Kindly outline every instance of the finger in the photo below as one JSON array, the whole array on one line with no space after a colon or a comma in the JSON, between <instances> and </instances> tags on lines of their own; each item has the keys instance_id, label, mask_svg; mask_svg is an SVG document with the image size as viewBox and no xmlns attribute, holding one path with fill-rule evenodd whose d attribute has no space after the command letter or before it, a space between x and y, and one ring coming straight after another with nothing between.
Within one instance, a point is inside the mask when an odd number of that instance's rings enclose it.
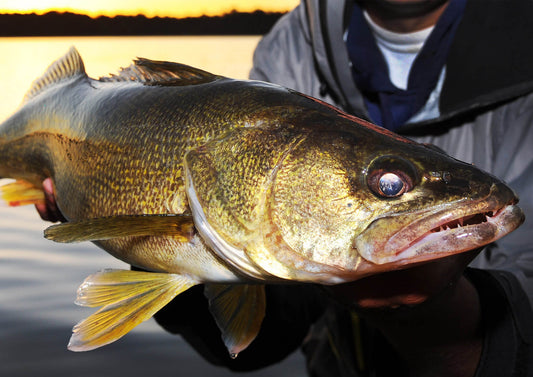
<instances>
[{"instance_id":1,"label":"finger","mask_svg":"<svg viewBox=\"0 0 533 377\"><path fill-rule=\"evenodd\" d=\"M451 256L402 270L392 271L364 278L356 282L329 287L333 295L342 301L361 308L388 308L417 305L438 294L457 281L470 261L478 254L481 249L476 249L471 251Z\"/></svg>"},{"instance_id":2,"label":"finger","mask_svg":"<svg viewBox=\"0 0 533 377\"><path fill-rule=\"evenodd\" d=\"M54 186L51 178L47 178L43 181L42 185L45 196L45 202L42 204L38 204L35 206L41 218L46 221L55 222L61 221L62 222L67 221L64 217L57 206L54 193Z\"/></svg>"}]
</instances>

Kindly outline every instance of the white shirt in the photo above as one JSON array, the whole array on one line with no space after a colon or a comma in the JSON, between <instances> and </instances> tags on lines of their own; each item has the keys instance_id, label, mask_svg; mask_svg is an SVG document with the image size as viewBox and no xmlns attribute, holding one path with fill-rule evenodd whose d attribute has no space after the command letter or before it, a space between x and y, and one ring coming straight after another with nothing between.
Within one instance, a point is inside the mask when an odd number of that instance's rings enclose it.
<instances>
[{"instance_id":1,"label":"white shirt","mask_svg":"<svg viewBox=\"0 0 533 377\"><path fill-rule=\"evenodd\" d=\"M376 40L377 44L385 59L389 70L389 76L392 83L400 89L407 89L410 70L414 61L434 27L430 27L422 30L410 33L397 33L383 28L375 23L365 10L363 13ZM444 67L435 88L430 95L426 104L406 123L411 123L438 117L440 114L438 107L438 102L445 75L445 67Z\"/></svg>"}]
</instances>

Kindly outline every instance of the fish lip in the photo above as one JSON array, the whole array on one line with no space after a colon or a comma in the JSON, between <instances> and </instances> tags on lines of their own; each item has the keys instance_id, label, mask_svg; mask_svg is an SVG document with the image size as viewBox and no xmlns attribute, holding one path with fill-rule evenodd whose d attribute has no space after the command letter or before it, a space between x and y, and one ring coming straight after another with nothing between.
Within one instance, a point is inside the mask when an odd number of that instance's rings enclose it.
<instances>
[{"instance_id":1,"label":"fish lip","mask_svg":"<svg viewBox=\"0 0 533 377\"><path fill-rule=\"evenodd\" d=\"M467 200L451 203L434 211L421 211L419 218L405 226L401 227L385 237L372 229L372 225L381 222L385 225L387 221L393 222L396 216L385 216L374 221L355 241L355 246L363 258L375 264L382 264L393 263L400 265L416 263L431 260L481 247L502 237L517 228L524 220L524 215L522 211L516 204L518 200L511 190L506 190L511 194L493 195L499 185L493 185L488 195L475 201ZM382 242L368 242L374 237L381 236Z\"/></svg>"},{"instance_id":2,"label":"fish lip","mask_svg":"<svg viewBox=\"0 0 533 377\"><path fill-rule=\"evenodd\" d=\"M448 224L456 224L460 219L479 217L483 216L485 218L479 223L467 225L435 231L436 228L432 228L429 232L411 242L404 248L396 251L391 261L406 260L414 262L419 262L427 260L431 260L439 257L464 252L479 247L481 247L498 239L509 233L522 223L524 217L520 208L512 203L494 212L490 211L481 213L469 214L461 218L457 218L450 221L446 221L436 227L439 228ZM504 219L511 218L521 218L517 221L512 221L513 226ZM471 242L461 242L461 239L467 237L471 238ZM449 242L449 246L440 246Z\"/></svg>"}]
</instances>

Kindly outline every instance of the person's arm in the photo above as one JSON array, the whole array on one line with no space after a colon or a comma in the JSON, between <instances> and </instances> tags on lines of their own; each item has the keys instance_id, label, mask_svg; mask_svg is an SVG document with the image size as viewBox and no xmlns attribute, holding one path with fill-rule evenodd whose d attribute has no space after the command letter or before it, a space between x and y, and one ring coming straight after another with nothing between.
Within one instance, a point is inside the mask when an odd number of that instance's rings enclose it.
<instances>
[{"instance_id":1,"label":"person's arm","mask_svg":"<svg viewBox=\"0 0 533 377\"><path fill-rule=\"evenodd\" d=\"M507 182L512 189L516 192L520 200L518 204L522 209L525 215L525 222L515 231L491 245L473 262L472 266L484 269L499 270L510 272L517 278L533 306L533 197L532 193L533 181L533 93L503 105L486 115L487 120L480 121L479 127L473 130L474 137L478 135L489 134L491 138L488 144L484 146L479 140L480 145L475 147L472 162Z\"/></svg>"},{"instance_id":2,"label":"person's arm","mask_svg":"<svg viewBox=\"0 0 533 377\"><path fill-rule=\"evenodd\" d=\"M232 359L222 341L220 331L209 311L207 300L203 294L203 286L193 287L177 297L154 316L158 324L171 333L180 335L205 359L215 365L224 366L233 371L249 371L265 367L281 361L300 347L311 326L320 316L326 306L324 303L325 297L320 289L310 285L269 285L265 286L266 300L266 313L259 334L249 347L240 353L236 359Z\"/></svg>"}]
</instances>

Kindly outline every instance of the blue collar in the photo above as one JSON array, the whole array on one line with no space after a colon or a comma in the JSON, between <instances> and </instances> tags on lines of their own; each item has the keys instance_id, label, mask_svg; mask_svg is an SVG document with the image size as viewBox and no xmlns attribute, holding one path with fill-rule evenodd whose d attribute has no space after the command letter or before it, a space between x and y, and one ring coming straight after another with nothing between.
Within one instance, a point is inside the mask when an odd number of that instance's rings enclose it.
<instances>
[{"instance_id":1,"label":"blue collar","mask_svg":"<svg viewBox=\"0 0 533 377\"><path fill-rule=\"evenodd\" d=\"M352 65L352 73L356 84L363 94L371 120L375 123L391 130L396 130L424 106L437 83L441 72L445 64L456 30L464 11L466 0L451 0L446 9L441 16L412 65L406 90L400 89L393 85L390 80L387 64L366 21L362 12L358 5L354 4L346 41L348 52Z\"/></svg>"}]
</instances>

